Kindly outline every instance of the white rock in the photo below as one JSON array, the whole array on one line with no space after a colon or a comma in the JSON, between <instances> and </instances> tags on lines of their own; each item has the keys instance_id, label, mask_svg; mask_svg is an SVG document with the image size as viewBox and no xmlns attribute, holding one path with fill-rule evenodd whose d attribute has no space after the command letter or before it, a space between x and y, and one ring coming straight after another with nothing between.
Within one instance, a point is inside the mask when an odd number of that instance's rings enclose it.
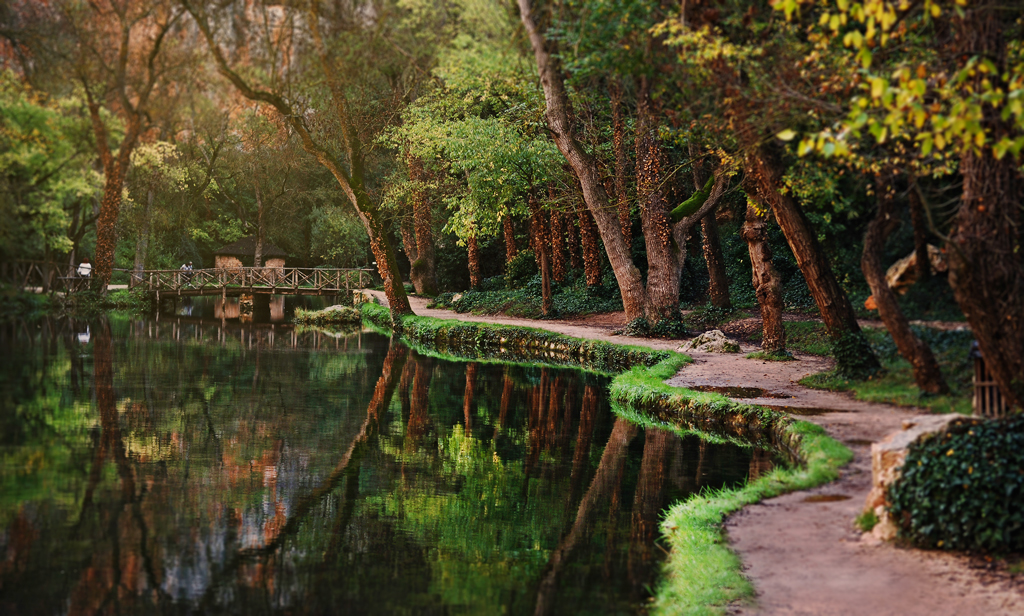
<instances>
[{"instance_id":1,"label":"white rock","mask_svg":"<svg viewBox=\"0 0 1024 616\"><path fill-rule=\"evenodd\" d=\"M728 338L722 331L715 329L704 333L685 343L680 349L682 351L693 351L727 353L736 353L740 352L740 347L738 343Z\"/></svg>"}]
</instances>

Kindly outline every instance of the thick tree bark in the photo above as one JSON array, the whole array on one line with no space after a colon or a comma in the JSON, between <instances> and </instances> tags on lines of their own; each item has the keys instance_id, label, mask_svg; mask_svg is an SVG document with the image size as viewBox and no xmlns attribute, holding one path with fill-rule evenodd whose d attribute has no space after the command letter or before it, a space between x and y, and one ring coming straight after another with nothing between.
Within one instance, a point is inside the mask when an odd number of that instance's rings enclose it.
<instances>
[{"instance_id":1,"label":"thick tree bark","mask_svg":"<svg viewBox=\"0 0 1024 616\"><path fill-rule=\"evenodd\" d=\"M503 220L503 233L506 250L506 264L511 263L518 253L518 250L516 245L513 222L510 216L505 216Z\"/></svg>"},{"instance_id":2,"label":"thick tree bark","mask_svg":"<svg viewBox=\"0 0 1024 616\"><path fill-rule=\"evenodd\" d=\"M553 309L553 302L551 288L550 241L550 236L546 221L536 196L531 193L528 199L528 203L531 213L531 234L533 241L535 254L542 277L542 314L546 316L550 315Z\"/></svg>"},{"instance_id":3,"label":"thick tree bark","mask_svg":"<svg viewBox=\"0 0 1024 616\"><path fill-rule=\"evenodd\" d=\"M949 282L978 342L986 364L1007 403L1012 406L1024 407L1024 252L1021 248L1021 207L1022 187L1018 160L1010 156L996 161L988 144L997 142L1005 136L1015 136L997 110L985 105L983 123L989 134L988 143L978 152L966 147L959 168L964 179L963 193L947 251L950 263ZM1006 73L1007 53L1004 31L1009 25L1000 13L1001 2L983 0L966 9L956 44L959 56L991 58L996 64L995 76L979 73L974 79L1000 79ZM1006 83L995 83L995 87L1007 87Z\"/></svg>"},{"instance_id":4,"label":"thick tree bark","mask_svg":"<svg viewBox=\"0 0 1024 616\"><path fill-rule=\"evenodd\" d=\"M861 267L879 310L879 314L902 356L912 365L915 381L921 391L933 394L943 394L949 391L936 361L928 345L915 335L898 305L895 292L887 285L882 258L885 241L895 224L894 189L891 175L876 177L875 185L878 204L878 212L875 218L869 225L865 235L861 263Z\"/></svg>"},{"instance_id":5,"label":"thick tree bark","mask_svg":"<svg viewBox=\"0 0 1024 616\"><path fill-rule=\"evenodd\" d=\"M845 293L839 285L811 227L803 213L791 196L782 194L778 189L782 175L774 158L763 146L748 153L747 172L756 188L758 199L771 207L815 301L832 343L837 366L841 372L854 376L869 374L878 370L880 365L859 327L853 307Z\"/></svg>"},{"instance_id":6,"label":"thick tree bark","mask_svg":"<svg viewBox=\"0 0 1024 616\"><path fill-rule=\"evenodd\" d=\"M400 230L403 246L407 257L411 265L416 261L418 254L413 218L410 216L404 216L401 221Z\"/></svg>"},{"instance_id":7,"label":"thick tree bark","mask_svg":"<svg viewBox=\"0 0 1024 616\"><path fill-rule=\"evenodd\" d=\"M783 322L783 304L780 279L772 263L772 253L768 243L767 224L752 206L748 204L741 236L747 243L752 266L752 280L761 314L763 335L761 347L764 352L778 355L786 350L786 334Z\"/></svg>"},{"instance_id":8,"label":"thick tree bark","mask_svg":"<svg viewBox=\"0 0 1024 616\"><path fill-rule=\"evenodd\" d=\"M481 273L479 247L477 238L474 235L467 240L468 265L470 281L470 287L474 289L479 288L482 282Z\"/></svg>"},{"instance_id":9,"label":"thick tree bark","mask_svg":"<svg viewBox=\"0 0 1024 616\"><path fill-rule=\"evenodd\" d=\"M703 241L702 248L709 274L709 283L708 294L713 306L724 309L731 309L731 300L729 292L728 281L715 212L713 209L701 219ZM707 178L702 161L697 159L699 152L696 146L691 145L690 150L691 157L694 158L693 170L694 190L700 190L705 185Z\"/></svg>"},{"instance_id":10,"label":"thick tree bark","mask_svg":"<svg viewBox=\"0 0 1024 616\"><path fill-rule=\"evenodd\" d=\"M682 235L682 242L674 241L673 226L669 217L668 188L662 172L667 163L662 147L649 90L649 80L643 78L639 89L637 115L637 126L635 142L636 156L637 198L641 212L641 223L646 244L648 261L647 288L649 321L680 320L679 299L680 284L686 253L685 230ZM651 318L652 311L656 314L656 318Z\"/></svg>"},{"instance_id":11,"label":"thick tree bark","mask_svg":"<svg viewBox=\"0 0 1024 616\"><path fill-rule=\"evenodd\" d=\"M432 228L432 214L430 202L426 191L422 188L422 184L427 178L422 161L419 157L409 156L408 160L409 172L411 180L418 185L413 189L413 212L416 246L416 258L411 264L410 278L417 293L421 295L436 296L438 292L438 286L436 276L436 264Z\"/></svg>"}]
</instances>

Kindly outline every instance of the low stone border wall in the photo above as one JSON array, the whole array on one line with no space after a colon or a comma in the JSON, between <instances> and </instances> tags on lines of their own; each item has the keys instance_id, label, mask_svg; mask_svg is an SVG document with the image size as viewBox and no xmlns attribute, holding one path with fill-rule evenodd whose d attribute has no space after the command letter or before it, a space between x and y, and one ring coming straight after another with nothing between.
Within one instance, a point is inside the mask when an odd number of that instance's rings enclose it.
<instances>
[{"instance_id":1,"label":"low stone border wall","mask_svg":"<svg viewBox=\"0 0 1024 616\"><path fill-rule=\"evenodd\" d=\"M386 333L396 333L422 352L451 355L473 361L521 362L582 369L614 376L610 390L615 412L643 425L660 425L681 433L692 433L713 441L729 441L748 446L770 446L795 462L790 468L778 468L743 486L695 495L668 508L660 530L671 547L650 613L721 613L729 603L753 596L754 590L742 574L739 559L729 548L722 531L724 517L748 504L792 491L808 489L838 478L838 469L852 459L852 453L825 433L824 428L763 407L738 403L716 393L694 391L671 386L664 382L693 359L679 353L577 339L544 330L409 316L394 324L387 308L373 304L362 305L363 321Z\"/></svg>"}]
</instances>

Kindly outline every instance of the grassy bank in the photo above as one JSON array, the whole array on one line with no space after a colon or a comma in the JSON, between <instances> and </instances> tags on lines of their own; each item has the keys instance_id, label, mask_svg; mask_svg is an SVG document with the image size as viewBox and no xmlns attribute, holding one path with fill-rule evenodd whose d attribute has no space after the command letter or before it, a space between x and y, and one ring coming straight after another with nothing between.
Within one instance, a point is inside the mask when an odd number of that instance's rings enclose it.
<instances>
[{"instance_id":1,"label":"grassy bank","mask_svg":"<svg viewBox=\"0 0 1024 616\"><path fill-rule=\"evenodd\" d=\"M865 333L883 368L882 372L861 381L845 378L831 371L811 375L801 380L801 384L809 387L837 391L852 391L857 399L866 401L927 408L934 413L971 413L972 377L972 364L968 354L973 334L968 330L947 331L913 325L914 332L931 347L950 390L950 394L938 396L922 394L914 382L912 365L901 357L890 335L883 329L866 329Z\"/></svg>"},{"instance_id":2,"label":"grassy bank","mask_svg":"<svg viewBox=\"0 0 1024 616\"><path fill-rule=\"evenodd\" d=\"M722 525L725 516L749 504L793 490L807 489L837 478L839 468L852 458L852 453L813 424L793 421L790 417L767 408L735 402L719 394L676 388L663 383L691 359L683 354L572 338L542 330L409 316L393 326L387 308L367 303L361 309L366 321L381 329L392 329L414 346L465 359L567 365L614 375L610 391L614 412L640 425L667 428L682 434L695 434L714 442L728 441L748 446L769 444L800 462L786 468L779 468L743 486L698 494L668 508L661 530L671 549L656 589L653 611L659 614L721 614L730 602L752 598L754 590L742 574L739 560L724 540Z\"/></svg>"}]
</instances>

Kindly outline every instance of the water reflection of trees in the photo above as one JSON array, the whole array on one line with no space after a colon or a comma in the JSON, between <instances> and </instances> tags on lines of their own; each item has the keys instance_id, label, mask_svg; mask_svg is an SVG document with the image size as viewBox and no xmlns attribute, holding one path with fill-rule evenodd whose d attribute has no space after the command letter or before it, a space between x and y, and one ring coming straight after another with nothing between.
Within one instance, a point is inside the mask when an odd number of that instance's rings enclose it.
<instances>
[{"instance_id":1,"label":"water reflection of trees","mask_svg":"<svg viewBox=\"0 0 1024 616\"><path fill-rule=\"evenodd\" d=\"M32 432L14 444L57 461L58 489L1 500L7 558L0 566L1 606L38 606L44 611L107 613L179 610L267 612L300 610L314 612L358 606L368 612L435 610L442 604L474 610L548 613L564 609L618 609L642 597L661 552L653 546L659 512L671 498L763 468L770 460L649 430L641 431L608 413L601 379L564 370L453 363L423 356L380 338L349 338L349 353L298 353L269 346L180 343L146 338L146 324L92 323L91 355L68 336L62 349L38 344L31 364L47 366L48 382L37 380L17 394L19 408L33 407L37 419L66 403L78 413L50 432ZM43 391L55 390L63 402L47 408Z\"/></svg>"}]
</instances>

